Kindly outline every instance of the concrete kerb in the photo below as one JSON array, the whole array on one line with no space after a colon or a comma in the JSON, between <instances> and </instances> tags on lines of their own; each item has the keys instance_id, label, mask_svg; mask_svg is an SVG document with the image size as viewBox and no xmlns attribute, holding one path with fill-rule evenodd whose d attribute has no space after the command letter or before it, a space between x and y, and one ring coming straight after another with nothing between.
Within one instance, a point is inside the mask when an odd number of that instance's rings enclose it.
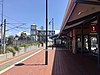
<instances>
[{"instance_id":1,"label":"concrete kerb","mask_svg":"<svg viewBox=\"0 0 100 75\"><path fill-rule=\"evenodd\" d=\"M14 65L19 63L25 60L38 53L42 51L44 48L43 47L41 48L36 49L33 51L28 53L21 56L17 58L15 58L6 62L5 62L1 64L0 65L0 74L1 74L14 66ZM20 58L20 59L19 60L19 58Z\"/></svg>"}]
</instances>

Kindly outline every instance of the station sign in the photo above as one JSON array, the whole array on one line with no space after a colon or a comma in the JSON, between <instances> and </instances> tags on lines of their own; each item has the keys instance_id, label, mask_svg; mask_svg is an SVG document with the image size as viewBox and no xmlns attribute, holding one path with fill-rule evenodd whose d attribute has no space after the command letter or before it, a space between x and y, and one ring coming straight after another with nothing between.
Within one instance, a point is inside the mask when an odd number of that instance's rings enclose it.
<instances>
[{"instance_id":1,"label":"station sign","mask_svg":"<svg viewBox=\"0 0 100 75\"><path fill-rule=\"evenodd\" d=\"M90 33L97 33L98 32L98 28L96 23L91 23L90 27L89 30L90 28Z\"/></svg>"}]
</instances>

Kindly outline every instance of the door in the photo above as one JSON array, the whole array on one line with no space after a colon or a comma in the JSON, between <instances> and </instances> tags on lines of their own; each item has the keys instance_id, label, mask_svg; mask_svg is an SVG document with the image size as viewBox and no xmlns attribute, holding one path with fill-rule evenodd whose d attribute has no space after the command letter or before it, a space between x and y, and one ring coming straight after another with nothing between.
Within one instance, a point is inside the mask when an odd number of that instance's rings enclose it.
<instances>
[{"instance_id":1,"label":"door","mask_svg":"<svg viewBox=\"0 0 100 75\"><path fill-rule=\"evenodd\" d=\"M97 52L98 48L98 44L97 39L97 35L91 35L90 40L91 38L91 52L96 55L97 55L97 54L98 50Z\"/></svg>"},{"instance_id":2,"label":"door","mask_svg":"<svg viewBox=\"0 0 100 75\"><path fill-rule=\"evenodd\" d=\"M83 42L84 43L83 46L83 52L85 53L89 52L89 35L85 34L83 37L84 41ZM82 51L82 38L81 33L80 35L76 35L76 48L77 52L81 52Z\"/></svg>"},{"instance_id":3,"label":"door","mask_svg":"<svg viewBox=\"0 0 100 75\"><path fill-rule=\"evenodd\" d=\"M82 45L81 47L82 44L82 40L81 42L82 38L81 40L81 35L76 35L76 49L78 53L81 53Z\"/></svg>"}]
</instances>

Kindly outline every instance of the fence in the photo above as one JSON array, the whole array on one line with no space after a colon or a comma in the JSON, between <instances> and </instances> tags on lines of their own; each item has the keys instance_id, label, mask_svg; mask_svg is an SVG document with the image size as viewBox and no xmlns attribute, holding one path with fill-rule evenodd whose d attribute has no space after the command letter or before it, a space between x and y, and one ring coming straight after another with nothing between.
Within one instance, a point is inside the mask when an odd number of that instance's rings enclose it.
<instances>
[{"instance_id":1,"label":"fence","mask_svg":"<svg viewBox=\"0 0 100 75\"><path fill-rule=\"evenodd\" d=\"M33 50L37 48L38 48L37 44L36 46L23 47L20 48L22 49L18 51L20 52L16 52L15 56L22 54L28 51ZM6 59L14 57L13 56L13 55L10 51L9 53L1 54L0 57L0 61L2 61Z\"/></svg>"}]
</instances>

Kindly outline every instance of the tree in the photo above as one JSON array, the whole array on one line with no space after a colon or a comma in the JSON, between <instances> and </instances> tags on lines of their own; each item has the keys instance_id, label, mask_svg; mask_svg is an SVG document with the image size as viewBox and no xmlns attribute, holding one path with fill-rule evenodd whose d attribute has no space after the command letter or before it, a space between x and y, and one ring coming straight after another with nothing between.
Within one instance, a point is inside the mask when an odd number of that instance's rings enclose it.
<instances>
[{"instance_id":1,"label":"tree","mask_svg":"<svg viewBox=\"0 0 100 75\"><path fill-rule=\"evenodd\" d=\"M31 40L31 36L29 34L27 37L27 40Z\"/></svg>"},{"instance_id":2,"label":"tree","mask_svg":"<svg viewBox=\"0 0 100 75\"><path fill-rule=\"evenodd\" d=\"M19 38L19 40L26 40L27 38L27 34L24 32L22 32Z\"/></svg>"},{"instance_id":3,"label":"tree","mask_svg":"<svg viewBox=\"0 0 100 75\"><path fill-rule=\"evenodd\" d=\"M13 45L14 37L12 34L11 36L9 36L7 41L8 45Z\"/></svg>"},{"instance_id":4,"label":"tree","mask_svg":"<svg viewBox=\"0 0 100 75\"><path fill-rule=\"evenodd\" d=\"M19 38L19 36L17 35L15 35L15 38Z\"/></svg>"}]
</instances>

